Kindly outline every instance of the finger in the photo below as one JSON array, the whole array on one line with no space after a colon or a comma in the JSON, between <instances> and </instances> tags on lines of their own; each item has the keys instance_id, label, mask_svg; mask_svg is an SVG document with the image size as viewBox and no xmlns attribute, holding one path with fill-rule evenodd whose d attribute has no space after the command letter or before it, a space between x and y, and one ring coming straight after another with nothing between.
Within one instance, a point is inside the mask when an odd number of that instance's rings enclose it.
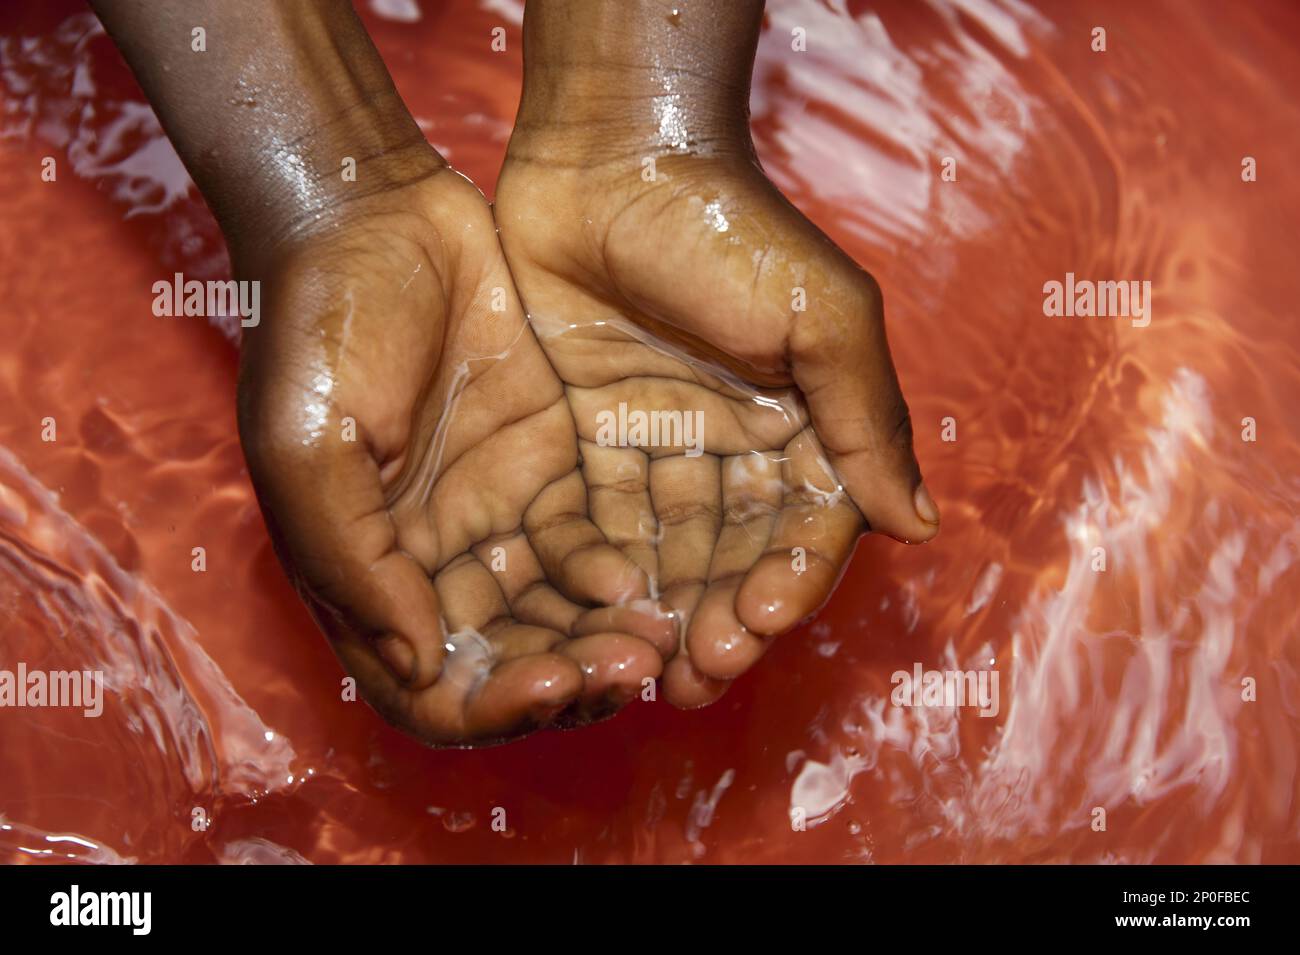
<instances>
[{"instance_id":1,"label":"finger","mask_svg":"<svg viewBox=\"0 0 1300 955\"><path fill-rule=\"evenodd\" d=\"M444 614L453 644L458 636L476 634L486 641L490 661L493 665L528 654L549 652L563 642L566 635L556 629L520 623L512 618L504 595L498 585L498 578L473 555L466 554L448 564L434 579L444 610Z\"/></svg>"},{"instance_id":2,"label":"finger","mask_svg":"<svg viewBox=\"0 0 1300 955\"><path fill-rule=\"evenodd\" d=\"M510 598L511 613L522 622L552 629L575 638L610 632L627 634L647 641L665 660L677 651L679 639L678 615L665 602L648 598L638 598L624 604L587 609L571 602L551 587L541 575L541 568L529 549L529 556L537 569L537 577Z\"/></svg>"},{"instance_id":3,"label":"finger","mask_svg":"<svg viewBox=\"0 0 1300 955\"><path fill-rule=\"evenodd\" d=\"M601 446L593 442L579 441L583 476L587 489L591 519L609 543L617 547L640 567L652 581L656 578L658 567L656 547L659 527L651 504L648 483L650 462L645 453L635 448Z\"/></svg>"},{"instance_id":4,"label":"finger","mask_svg":"<svg viewBox=\"0 0 1300 955\"><path fill-rule=\"evenodd\" d=\"M473 380L457 398L452 411L443 411L436 428L425 439L423 459L412 480L399 493L391 507L403 548L434 566L448 559L465 552L486 535L514 523L544 482L567 475L577 462L577 440L570 435L556 440L573 426L562 395L552 405L516 421L485 422L483 411L474 401L505 410L505 404L496 401L495 392L500 386L491 373ZM463 429L471 429L479 442L454 458L443 451L440 435L448 431L456 435Z\"/></svg>"},{"instance_id":5,"label":"finger","mask_svg":"<svg viewBox=\"0 0 1300 955\"><path fill-rule=\"evenodd\" d=\"M650 466L650 498L661 531L658 547L660 592L664 600L688 618L704 591L710 564L722 524L721 460L711 454L693 457L678 455L654 460Z\"/></svg>"},{"instance_id":6,"label":"finger","mask_svg":"<svg viewBox=\"0 0 1300 955\"><path fill-rule=\"evenodd\" d=\"M482 564L492 572L507 602L511 615L519 622L555 630L565 634L571 633L575 623L586 609L569 600L556 591L547 580L542 567L523 533L520 532L482 542L473 548L473 552Z\"/></svg>"},{"instance_id":7,"label":"finger","mask_svg":"<svg viewBox=\"0 0 1300 955\"><path fill-rule=\"evenodd\" d=\"M789 340L795 380L807 398L814 426L830 460L871 528L906 542L926 542L939 531L939 512L923 482L913 450L910 417L887 346L880 289L865 272L857 271L849 294L826 294L808 302L808 310L796 317Z\"/></svg>"},{"instance_id":8,"label":"finger","mask_svg":"<svg viewBox=\"0 0 1300 955\"><path fill-rule=\"evenodd\" d=\"M396 547L395 532L386 509L377 466L364 441L323 440L313 446L282 437L296 432L267 419L271 408L294 407L291 403L258 391L241 410L241 435L250 471L268 525L287 570L342 655L341 643L350 643L349 657L375 652L398 682L415 690L429 686L438 678L445 653L440 605L425 568ZM322 435L342 435L342 427L321 427ZM338 420L336 408L328 413Z\"/></svg>"},{"instance_id":9,"label":"finger","mask_svg":"<svg viewBox=\"0 0 1300 955\"><path fill-rule=\"evenodd\" d=\"M504 741L550 724L576 700L583 686L582 672L573 661L552 653L529 654L491 666L487 661L486 640L469 630L451 639L454 651L447 654L438 680L423 690L413 691L399 684L373 653L352 642L343 644L339 656L364 690L367 701L391 723L434 746L457 746Z\"/></svg>"},{"instance_id":10,"label":"finger","mask_svg":"<svg viewBox=\"0 0 1300 955\"><path fill-rule=\"evenodd\" d=\"M798 436L787 447L782 466L784 502L764 554L747 573L736 597L736 617L752 633L770 637L782 633L816 611L828 598L848 562L864 526L860 513L841 488L811 429Z\"/></svg>"},{"instance_id":11,"label":"finger","mask_svg":"<svg viewBox=\"0 0 1300 955\"><path fill-rule=\"evenodd\" d=\"M709 705L721 697L730 686L730 682L711 678L701 674L686 654L678 654L665 665L662 684L665 701L680 709L693 709Z\"/></svg>"},{"instance_id":12,"label":"finger","mask_svg":"<svg viewBox=\"0 0 1300 955\"><path fill-rule=\"evenodd\" d=\"M709 580L714 581L746 573L766 546L783 502L782 457L781 452L752 452L725 458L721 465L723 521L709 568Z\"/></svg>"},{"instance_id":13,"label":"finger","mask_svg":"<svg viewBox=\"0 0 1300 955\"><path fill-rule=\"evenodd\" d=\"M545 487L524 513L524 525L529 541L547 576L566 597L586 604L618 604L649 596L649 583L643 570L609 542L589 518L586 489L581 475L577 470Z\"/></svg>"},{"instance_id":14,"label":"finger","mask_svg":"<svg viewBox=\"0 0 1300 955\"><path fill-rule=\"evenodd\" d=\"M733 576L710 585L697 606L688 631L686 645L692 665L704 676L729 682L747 671L765 652L767 641L764 636L749 631L739 619L736 609L736 597L741 584L741 577Z\"/></svg>"},{"instance_id":15,"label":"finger","mask_svg":"<svg viewBox=\"0 0 1300 955\"><path fill-rule=\"evenodd\" d=\"M265 493L267 507L288 556L290 568L318 609L323 629L336 640L336 649L370 702L390 721L436 746L507 737L549 722L578 696L584 682L576 662L554 653L533 653L496 664L490 642L472 630L448 634L435 586L421 566L403 552L392 550L394 531L383 507L376 466L368 456L350 457L353 443L324 455L319 448L275 454L260 446L249 454L251 467ZM458 622L489 617L499 610L488 589L474 584L451 610ZM372 506L376 512L357 517L352 509Z\"/></svg>"},{"instance_id":16,"label":"finger","mask_svg":"<svg viewBox=\"0 0 1300 955\"><path fill-rule=\"evenodd\" d=\"M623 605L593 608L578 618L571 631L573 638L608 632L622 633L637 637L653 646L662 659L668 659L679 650L679 614L663 600L639 599Z\"/></svg>"},{"instance_id":17,"label":"finger","mask_svg":"<svg viewBox=\"0 0 1300 955\"><path fill-rule=\"evenodd\" d=\"M480 543L473 552L483 566L492 572L506 600L510 614L519 622L578 637L608 632L626 633L647 640L666 658L677 648L677 622L671 608L658 601L643 599L624 605L587 609L568 600L550 586L539 562L521 533Z\"/></svg>"},{"instance_id":18,"label":"finger","mask_svg":"<svg viewBox=\"0 0 1300 955\"><path fill-rule=\"evenodd\" d=\"M603 715L624 705L638 695L662 673L663 660L653 646L640 638L618 633L604 633L566 640L559 652L576 663L583 674L582 700L590 716Z\"/></svg>"},{"instance_id":19,"label":"finger","mask_svg":"<svg viewBox=\"0 0 1300 955\"><path fill-rule=\"evenodd\" d=\"M710 582L692 616L685 642L693 666L705 677L729 681L747 670L765 649L766 639L749 631L737 617L735 599L743 577L765 551L782 501L781 461L778 454L757 452L728 458L722 468L723 522L709 571Z\"/></svg>"},{"instance_id":20,"label":"finger","mask_svg":"<svg viewBox=\"0 0 1300 955\"><path fill-rule=\"evenodd\" d=\"M471 635L456 642L455 652L449 653L442 678L432 687L420 694L416 706L424 724L445 729L448 742L505 740L550 723L580 696L583 686L582 672L574 662L556 653L527 654L492 665L485 662L490 652L483 637Z\"/></svg>"},{"instance_id":21,"label":"finger","mask_svg":"<svg viewBox=\"0 0 1300 955\"><path fill-rule=\"evenodd\" d=\"M650 642L665 658L677 651L677 619L671 608L658 600L636 599L629 603L589 609L572 602L551 587L536 556L522 533L483 543L474 548L474 555L496 575L514 618L522 622L556 630L576 638L601 633L626 633Z\"/></svg>"},{"instance_id":22,"label":"finger","mask_svg":"<svg viewBox=\"0 0 1300 955\"><path fill-rule=\"evenodd\" d=\"M495 737L530 729L550 721L582 692L582 677L572 661L550 651L564 642L560 632L516 623L509 616L508 607L492 573L472 555L467 554L450 562L433 581L443 602L448 629L446 662L438 684L425 691L418 705L435 726L449 729L453 738Z\"/></svg>"},{"instance_id":23,"label":"finger","mask_svg":"<svg viewBox=\"0 0 1300 955\"><path fill-rule=\"evenodd\" d=\"M494 660L499 664L519 657L536 654L543 654L560 648L566 641L565 635L551 629L508 621L489 628L489 632L485 636L492 648Z\"/></svg>"},{"instance_id":24,"label":"finger","mask_svg":"<svg viewBox=\"0 0 1300 955\"><path fill-rule=\"evenodd\" d=\"M450 632L474 631L483 634L493 622L508 622L510 613L503 594L492 575L472 554L466 553L454 559L438 572L434 578L434 585L439 597L447 627Z\"/></svg>"}]
</instances>

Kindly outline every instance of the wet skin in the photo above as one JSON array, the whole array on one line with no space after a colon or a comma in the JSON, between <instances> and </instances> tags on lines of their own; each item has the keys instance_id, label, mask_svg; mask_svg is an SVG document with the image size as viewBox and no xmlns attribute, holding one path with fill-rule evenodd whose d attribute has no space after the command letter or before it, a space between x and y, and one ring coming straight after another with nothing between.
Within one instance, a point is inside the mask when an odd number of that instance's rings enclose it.
<instances>
[{"instance_id":1,"label":"wet skin","mask_svg":"<svg viewBox=\"0 0 1300 955\"><path fill-rule=\"evenodd\" d=\"M193 61L175 39L196 12L153 14L142 4L96 4L227 235L237 277L263 282L264 320L244 335L238 421L253 483L281 560L363 695L392 723L433 745L470 745L512 738L543 725L578 723L610 713L662 674L665 697L681 707L707 704L759 657L768 640L815 610L831 591L865 523L905 540L929 539L938 519L919 484L906 413L886 347L877 285L792 208L759 172L748 144L744 106L760 7L715 4L719 42L694 18L675 15L655 54L735 77L695 89L689 72L647 71L590 29L616 16L665 17L659 3L528 5L525 100L500 185L495 218L481 195L425 143L348 4L329 1L304 10L195 0L210 31L244 51ZM704 422L704 455L688 458L679 447L601 447L594 420L617 405L698 412ZM611 114L592 88L602 80L547 54L569 42L598 66L650 78L648 89L629 86ZM358 159L355 181L338 176L340 155ZM656 158L654 178L642 178L644 156ZM664 125L664 88L677 123Z\"/></svg>"},{"instance_id":2,"label":"wet skin","mask_svg":"<svg viewBox=\"0 0 1300 955\"><path fill-rule=\"evenodd\" d=\"M450 169L440 167L419 181L353 204L337 227L301 236L281 249L264 274L269 318L244 341L239 391L240 434L255 487L284 564L368 700L393 723L435 745L497 741L561 719L583 721L619 707L660 674L663 659L653 643L664 623L654 612L644 618L646 640L614 628L638 628L634 608L616 618L571 601L552 585L590 603L647 603L647 579L586 520L573 422L559 382L529 330L511 285L488 206L474 186Z\"/></svg>"},{"instance_id":3,"label":"wet skin","mask_svg":"<svg viewBox=\"0 0 1300 955\"><path fill-rule=\"evenodd\" d=\"M96 10L123 52L225 233L237 277L262 283L263 319L242 342L238 403L240 438L277 554L365 699L399 728L432 745L477 745L510 739L544 725L571 725L607 715L658 677L677 633L672 615L650 600L647 578L587 520L574 426L559 383L525 321L483 196L432 149L407 111L349 3L333 0L306 5L197 0L181 9L129 2L96 3ZM197 57L189 47L190 26L205 23L212 51ZM356 160L355 178L341 176L341 156Z\"/></svg>"},{"instance_id":4,"label":"wet skin","mask_svg":"<svg viewBox=\"0 0 1300 955\"><path fill-rule=\"evenodd\" d=\"M577 424L594 522L656 581L660 595L682 616L681 650L665 667L665 696L680 707L710 703L759 658L771 639L813 613L828 598L865 526L911 543L929 540L938 530L939 512L923 486L912 449L910 422L885 339L882 297L876 282L785 200L758 167L749 136L746 105L762 3L690 6L646 0L621 4L592 0L562 4L530 2L525 21L525 91L494 207L512 275L543 347L563 382ZM600 414L620 406L696 413L703 424L705 454L693 458L678 444L609 448L598 443Z\"/></svg>"}]
</instances>

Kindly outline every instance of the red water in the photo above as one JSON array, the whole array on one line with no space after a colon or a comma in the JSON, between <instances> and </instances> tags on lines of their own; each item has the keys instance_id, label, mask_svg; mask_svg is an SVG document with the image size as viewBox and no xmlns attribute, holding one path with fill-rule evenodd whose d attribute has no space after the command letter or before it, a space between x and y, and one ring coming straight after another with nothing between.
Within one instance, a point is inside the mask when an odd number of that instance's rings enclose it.
<instances>
[{"instance_id":1,"label":"red water","mask_svg":"<svg viewBox=\"0 0 1300 955\"><path fill-rule=\"evenodd\" d=\"M1300 189L1291 167L1300 151L1300 8L1291 2L1042 3L978 0L771 3L754 82L755 133L766 169L798 205L875 274L885 290L894 354L916 419L918 452L946 518L940 539L920 549L869 538L830 604L813 623L788 636L715 707L689 713L641 702L605 724L483 751L429 752L389 729L362 704L340 702L341 671L276 565L244 471L233 424L235 353L228 336L198 319L153 318L151 283L178 270L203 279L226 269L221 239L120 59L79 2L14 0L0 14L0 352L0 668L104 669L110 689L99 720L62 710L0 710L0 857L7 861L1021 861L1300 862L1297 797L1300 396L1295 255ZM490 194L519 86L519 3L384 0L366 21L428 138ZM1152 281L1152 323L1044 316L1042 284L1065 276ZM1001 676L1001 712L890 706L891 672L995 666ZM489 50L494 25L507 27L508 53ZM41 157L57 159L57 182L41 182ZM808 52L789 50L793 27L807 29ZM207 548L207 572L191 571L192 547ZM1107 52L1089 49L1095 26L1107 29ZM1258 182L1242 181L1244 156L1257 159ZM940 178L943 156L957 159L957 181ZM807 811L807 831L791 828L791 806ZM1241 440L1245 416L1256 419L1258 441ZM205 832L190 825L196 806L212 819ZM45 417L56 419L57 441L40 438ZM955 418L956 441L942 441L943 418ZM1254 679L1258 699L1243 702L1242 679Z\"/></svg>"}]
</instances>

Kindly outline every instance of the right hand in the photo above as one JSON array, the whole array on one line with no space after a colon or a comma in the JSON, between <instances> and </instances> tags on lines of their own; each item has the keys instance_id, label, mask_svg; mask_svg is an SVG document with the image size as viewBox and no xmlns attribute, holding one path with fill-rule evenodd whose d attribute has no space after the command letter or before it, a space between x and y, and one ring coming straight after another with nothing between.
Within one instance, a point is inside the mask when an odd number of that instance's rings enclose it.
<instances>
[{"instance_id":1,"label":"right hand","mask_svg":"<svg viewBox=\"0 0 1300 955\"><path fill-rule=\"evenodd\" d=\"M814 613L830 595L865 528L911 542L927 541L939 531L939 516L914 458L910 420L886 342L881 294L874 280L793 207L760 171L747 138L712 156L663 153L651 181L643 177L642 151L602 139L599 156L583 155L565 135L552 133L547 150L532 149L533 126L516 130L497 192L496 213L506 257L541 343L564 384L577 424L595 523L652 577L682 621L682 649L665 667L665 697L680 707L711 703L761 656L772 639ZM647 411L673 411L703 419L703 455L687 457L680 446L598 447L598 416L620 406Z\"/></svg>"}]
</instances>

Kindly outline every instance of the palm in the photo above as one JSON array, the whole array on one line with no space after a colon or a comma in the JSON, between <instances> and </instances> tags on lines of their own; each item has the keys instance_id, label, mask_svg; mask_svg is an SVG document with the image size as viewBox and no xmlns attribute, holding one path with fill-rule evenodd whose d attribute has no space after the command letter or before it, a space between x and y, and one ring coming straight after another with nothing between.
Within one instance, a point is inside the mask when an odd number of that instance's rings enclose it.
<instances>
[{"instance_id":1,"label":"palm","mask_svg":"<svg viewBox=\"0 0 1300 955\"><path fill-rule=\"evenodd\" d=\"M539 339L564 384L581 440L582 465L596 525L650 576L684 620L682 650L665 672L666 696L677 705L700 705L714 699L761 655L769 640L815 610L829 595L868 517L875 528L912 539L927 539L934 531L918 519L910 497L916 478L906 414L889 359L874 283L791 207L754 168L684 157L659 164L655 181L646 183L634 168L603 185L586 171L566 189L567 173L522 162L507 163L498 192L497 217L507 258ZM705 453L692 458L665 439L611 448L598 426L618 407L699 415ZM836 350L848 349L859 366L846 372Z\"/></svg>"},{"instance_id":2,"label":"palm","mask_svg":"<svg viewBox=\"0 0 1300 955\"><path fill-rule=\"evenodd\" d=\"M653 641L663 625L650 616L587 610L582 602L624 604L646 594L646 580L585 521L573 422L558 381L522 318L484 200L467 181L447 170L397 193L366 200L343 228L298 244L268 275L269 316L246 338L240 389L241 432L256 488L283 560L366 697L390 720L434 744L503 740L563 716L584 718L615 707L661 671L660 655L645 641L609 630L640 631Z\"/></svg>"}]
</instances>

